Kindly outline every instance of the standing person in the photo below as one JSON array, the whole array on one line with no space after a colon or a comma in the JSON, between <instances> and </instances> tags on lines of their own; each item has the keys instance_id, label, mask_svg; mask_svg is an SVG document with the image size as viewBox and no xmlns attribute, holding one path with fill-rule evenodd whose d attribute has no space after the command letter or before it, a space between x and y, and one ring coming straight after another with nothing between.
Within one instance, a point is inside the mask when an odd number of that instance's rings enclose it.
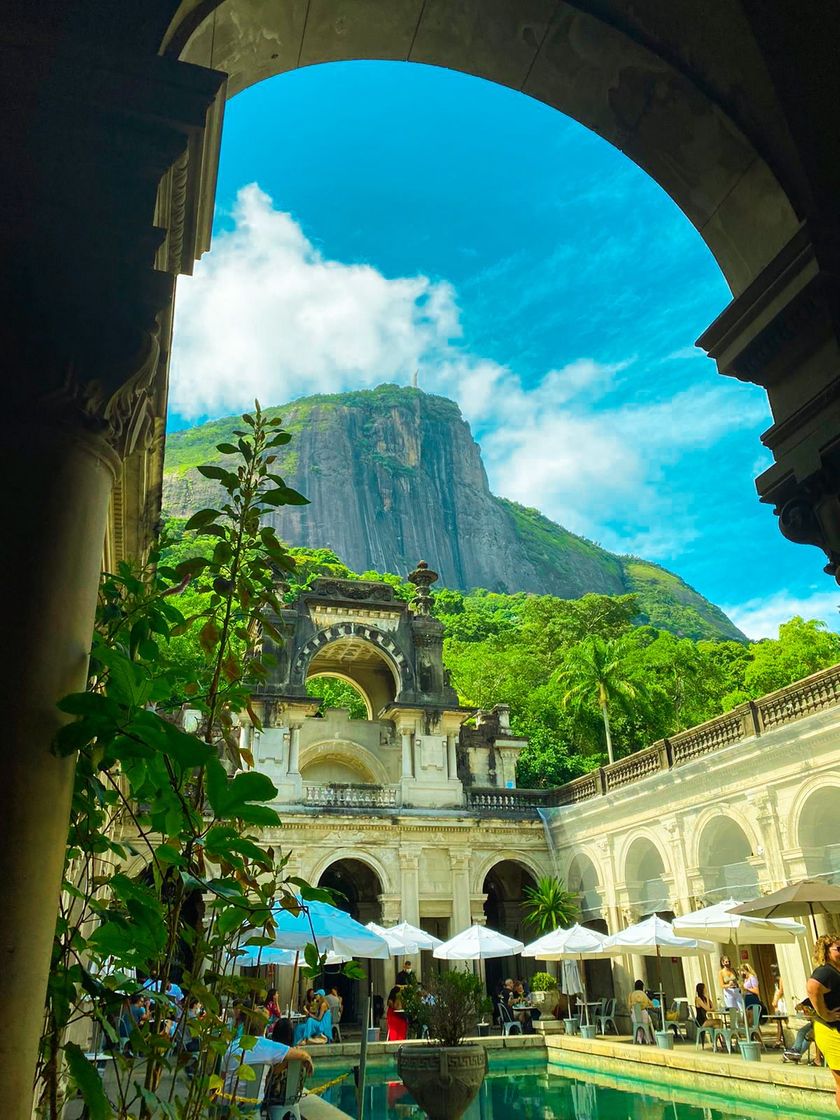
<instances>
[{"instance_id":1,"label":"standing person","mask_svg":"<svg viewBox=\"0 0 840 1120\"><path fill-rule=\"evenodd\" d=\"M738 1008L743 1012L745 1008L744 999L741 992L737 975L732 967L730 958L724 955L720 960L720 969L718 975L718 982L722 995L724 1007L728 1009Z\"/></svg>"},{"instance_id":2,"label":"standing person","mask_svg":"<svg viewBox=\"0 0 840 1120\"><path fill-rule=\"evenodd\" d=\"M343 1012L343 1000L336 986L330 988L325 997L330 1009L333 1029L340 1023Z\"/></svg>"},{"instance_id":3,"label":"standing person","mask_svg":"<svg viewBox=\"0 0 840 1120\"><path fill-rule=\"evenodd\" d=\"M401 987L415 982L415 978L411 961L406 960L402 969L398 973L396 979L396 985Z\"/></svg>"},{"instance_id":4,"label":"standing person","mask_svg":"<svg viewBox=\"0 0 840 1120\"><path fill-rule=\"evenodd\" d=\"M745 1007L757 1006L761 1007L761 1017L766 1016L767 1010L760 998L758 977L749 962L745 961L740 968L741 982Z\"/></svg>"},{"instance_id":5,"label":"standing person","mask_svg":"<svg viewBox=\"0 0 840 1120\"><path fill-rule=\"evenodd\" d=\"M840 1110L840 934L828 934L818 938L814 947L813 960L815 967L807 984L807 993L817 1017L814 1023L814 1033L816 1045L824 1056L826 1064L832 1072L835 1083L835 1101Z\"/></svg>"},{"instance_id":6,"label":"standing person","mask_svg":"<svg viewBox=\"0 0 840 1120\"><path fill-rule=\"evenodd\" d=\"M774 1014L781 1015L787 1015L787 1005L785 997L783 980L777 967L773 966L770 968L774 979L774 990L771 1002L771 1008Z\"/></svg>"},{"instance_id":7,"label":"standing person","mask_svg":"<svg viewBox=\"0 0 840 1120\"><path fill-rule=\"evenodd\" d=\"M401 990L399 986L394 986L388 994L386 1016L387 1032L386 1041L403 1041L407 1039L408 1023L407 1017L402 1007L401 996Z\"/></svg>"}]
</instances>

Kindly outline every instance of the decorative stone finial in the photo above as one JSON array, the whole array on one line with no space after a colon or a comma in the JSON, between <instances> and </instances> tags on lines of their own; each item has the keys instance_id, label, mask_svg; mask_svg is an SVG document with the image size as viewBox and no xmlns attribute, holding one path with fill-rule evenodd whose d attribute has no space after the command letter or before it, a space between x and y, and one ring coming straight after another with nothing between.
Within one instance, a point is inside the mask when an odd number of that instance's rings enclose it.
<instances>
[{"instance_id":1,"label":"decorative stone finial","mask_svg":"<svg viewBox=\"0 0 840 1120\"><path fill-rule=\"evenodd\" d=\"M415 570L406 577L417 589L413 605L414 613L422 615L429 615L431 611L432 600L428 589L439 579L438 573L430 569L425 561L419 561Z\"/></svg>"}]
</instances>

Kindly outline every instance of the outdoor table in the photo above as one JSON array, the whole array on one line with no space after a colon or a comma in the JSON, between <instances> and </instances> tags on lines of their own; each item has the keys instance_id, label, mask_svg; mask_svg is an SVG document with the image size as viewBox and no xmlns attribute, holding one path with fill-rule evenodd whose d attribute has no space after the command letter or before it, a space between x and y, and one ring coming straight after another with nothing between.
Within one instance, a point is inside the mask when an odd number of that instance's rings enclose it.
<instances>
[{"instance_id":1,"label":"outdoor table","mask_svg":"<svg viewBox=\"0 0 840 1120\"><path fill-rule=\"evenodd\" d=\"M773 1013L764 1017L769 1022L775 1022L777 1029L777 1040L772 1044L772 1048L777 1049L784 1049L784 1044L783 1027L788 1021L789 1017L787 1014Z\"/></svg>"},{"instance_id":2,"label":"outdoor table","mask_svg":"<svg viewBox=\"0 0 840 1120\"><path fill-rule=\"evenodd\" d=\"M586 1010L586 1019L587 1025L591 1025L592 1019L592 1014L596 1012L600 1009L602 1003L601 999L596 1001L586 1001L581 1004Z\"/></svg>"}]
</instances>

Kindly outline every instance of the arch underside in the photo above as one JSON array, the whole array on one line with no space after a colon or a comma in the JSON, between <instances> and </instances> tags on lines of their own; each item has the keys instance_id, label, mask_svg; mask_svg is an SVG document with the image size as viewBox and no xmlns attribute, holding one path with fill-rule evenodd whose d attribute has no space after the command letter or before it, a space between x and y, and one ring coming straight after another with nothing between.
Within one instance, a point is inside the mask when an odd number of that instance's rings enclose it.
<instances>
[{"instance_id":1,"label":"arch underside","mask_svg":"<svg viewBox=\"0 0 840 1120\"><path fill-rule=\"evenodd\" d=\"M344 624L318 634L299 652L295 664L295 673L302 681L319 676L332 676L349 682L362 693L372 719L401 693L409 669L405 657L389 636L373 629L352 624Z\"/></svg>"},{"instance_id":2,"label":"arch underside","mask_svg":"<svg viewBox=\"0 0 840 1120\"><path fill-rule=\"evenodd\" d=\"M168 49L188 61L228 72L230 96L268 77L313 64L360 59L413 61L458 70L518 90L565 113L607 140L645 170L673 199L701 234L736 295L784 247L800 223L772 170L722 108L681 70L609 23L566 2L504 0L454 6L428 0L322 0L318 3L295 0L281 5L272 0L188 0L168 39Z\"/></svg>"}]
</instances>

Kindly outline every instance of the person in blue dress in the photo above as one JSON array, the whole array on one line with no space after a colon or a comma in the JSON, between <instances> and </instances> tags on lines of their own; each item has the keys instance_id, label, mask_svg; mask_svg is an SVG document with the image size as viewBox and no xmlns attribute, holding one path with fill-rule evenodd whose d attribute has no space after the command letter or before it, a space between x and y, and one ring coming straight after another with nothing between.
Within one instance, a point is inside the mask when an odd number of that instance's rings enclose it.
<instances>
[{"instance_id":1,"label":"person in blue dress","mask_svg":"<svg viewBox=\"0 0 840 1120\"><path fill-rule=\"evenodd\" d=\"M315 1043L326 1043L332 1041L332 1017L330 1006L325 997L325 989L317 989L314 994L314 999L309 1005L307 1018L295 1027L294 1041L296 1045L304 1041Z\"/></svg>"}]
</instances>

